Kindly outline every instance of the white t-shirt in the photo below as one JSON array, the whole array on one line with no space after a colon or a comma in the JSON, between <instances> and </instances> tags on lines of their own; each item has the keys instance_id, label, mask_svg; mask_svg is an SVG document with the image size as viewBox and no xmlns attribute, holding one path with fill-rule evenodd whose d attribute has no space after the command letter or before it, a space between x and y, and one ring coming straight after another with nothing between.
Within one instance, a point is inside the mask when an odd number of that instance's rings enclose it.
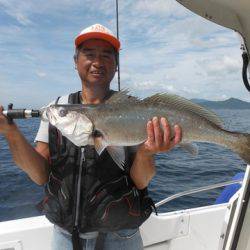
<instances>
[{"instance_id":1,"label":"white t-shirt","mask_svg":"<svg viewBox=\"0 0 250 250\"><path fill-rule=\"evenodd\" d=\"M34 141L37 142L39 141L42 142L48 143L49 141L49 137L48 133L49 127L49 122L47 121L43 121L41 120L39 129L38 130L37 134ZM59 99L58 104L67 104L68 102L69 95L64 95L66 96L61 96ZM56 100L52 101L54 102L49 103L49 105L48 106L52 104L55 104Z\"/></svg>"}]
</instances>

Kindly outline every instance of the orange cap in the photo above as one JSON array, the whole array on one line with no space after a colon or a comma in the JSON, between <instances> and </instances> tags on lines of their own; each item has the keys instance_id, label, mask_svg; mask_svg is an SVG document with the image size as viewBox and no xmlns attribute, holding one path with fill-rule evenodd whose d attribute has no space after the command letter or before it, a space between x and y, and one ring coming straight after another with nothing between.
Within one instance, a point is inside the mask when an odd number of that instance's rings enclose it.
<instances>
[{"instance_id":1,"label":"orange cap","mask_svg":"<svg viewBox=\"0 0 250 250\"><path fill-rule=\"evenodd\" d=\"M120 42L109 29L100 24L95 24L82 30L79 34L75 39L75 46L77 47L83 42L90 39L101 39L109 42L118 52L120 48Z\"/></svg>"}]
</instances>

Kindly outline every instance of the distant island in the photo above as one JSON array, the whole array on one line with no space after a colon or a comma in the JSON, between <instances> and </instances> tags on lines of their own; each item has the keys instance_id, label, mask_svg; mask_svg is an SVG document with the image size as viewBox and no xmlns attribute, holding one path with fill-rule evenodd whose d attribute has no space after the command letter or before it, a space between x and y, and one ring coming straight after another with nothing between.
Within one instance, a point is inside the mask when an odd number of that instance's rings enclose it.
<instances>
[{"instance_id":1,"label":"distant island","mask_svg":"<svg viewBox=\"0 0 250 250\"><path fill-rule=\"evenodd\" d=\"M191 101L205 107L212 109L250 109L250 102L246 102L235 98L229 98L229 99L222 101L211 101L203 99L191 99Z\"/></svg>"}]
</instances>

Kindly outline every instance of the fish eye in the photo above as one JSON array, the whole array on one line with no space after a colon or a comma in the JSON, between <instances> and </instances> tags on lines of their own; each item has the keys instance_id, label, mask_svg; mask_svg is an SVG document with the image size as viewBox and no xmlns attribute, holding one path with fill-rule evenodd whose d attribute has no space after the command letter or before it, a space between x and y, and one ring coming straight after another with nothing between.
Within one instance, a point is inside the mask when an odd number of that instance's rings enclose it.
<instances>
[{"instance_id":1,"label":"fish eye","mask_svg":"<svg viewBox=\"0 0 250 250\"><path fill-rule=\"evenodd\" d=\"M68 111L64 108L60 108L58 113L60 117L65 117L67 115Z\"/></svg>"}]
</instances>

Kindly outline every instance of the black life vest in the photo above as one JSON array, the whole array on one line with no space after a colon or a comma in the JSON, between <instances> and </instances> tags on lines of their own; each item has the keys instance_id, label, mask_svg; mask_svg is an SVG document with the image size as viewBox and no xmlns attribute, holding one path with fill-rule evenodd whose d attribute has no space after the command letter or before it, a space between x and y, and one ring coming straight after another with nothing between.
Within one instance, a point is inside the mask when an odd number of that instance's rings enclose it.
<instances>
[{"instance_id":1,"label":"black life vest","mask_svg":"<svg viewBox=\"0 0 250 250\"><path fill-rule=\"evenodd\" d=\"M153 202L147 195L147 190L137 190L130 177L129 173L133 160L133 156L130 152L129 147L125 147L126 156L125 171L121 170L112 159L106 150L99 156L93 146L78 147L60 133L55 127L49 124L49 139L50 163L51 171L45 189L46 196L43 203L43 211L48 219L53 223L73 234L76 231L81 233L95 231L114 231L127 228L135 228L139 226L148 218L152 211ZM69 95L68 103L73 104L80 103L80 91Z\"/></svg>"}]
</instances>

